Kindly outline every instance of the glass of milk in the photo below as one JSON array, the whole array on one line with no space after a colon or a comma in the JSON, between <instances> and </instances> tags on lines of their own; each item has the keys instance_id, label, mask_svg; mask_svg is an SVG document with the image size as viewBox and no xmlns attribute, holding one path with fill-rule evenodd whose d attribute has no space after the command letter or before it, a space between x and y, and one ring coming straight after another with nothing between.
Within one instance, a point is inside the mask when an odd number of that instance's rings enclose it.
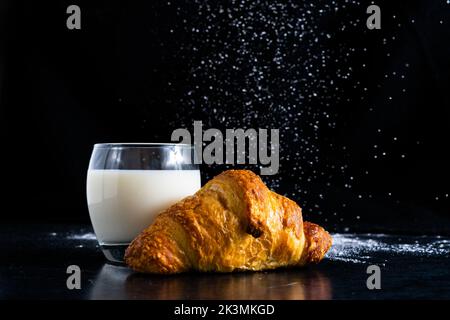
<instances>
[{"instance_id":1,"label":"glass of milk","mask_svg":"<svg viewBox=\"0 0 450 320\"><path fill-rule=\"evenodd\" d=\"M195 193L201 187L200 170L193 160L194 149L192 145L178 144L126 143L104 143L94 145L87 176L87 199L91 221L100 246L107 259L113 262L123 262L124 251L132 240L144 229L149 226L160 212L176 202Z\"/></svg>"}]
</instances>

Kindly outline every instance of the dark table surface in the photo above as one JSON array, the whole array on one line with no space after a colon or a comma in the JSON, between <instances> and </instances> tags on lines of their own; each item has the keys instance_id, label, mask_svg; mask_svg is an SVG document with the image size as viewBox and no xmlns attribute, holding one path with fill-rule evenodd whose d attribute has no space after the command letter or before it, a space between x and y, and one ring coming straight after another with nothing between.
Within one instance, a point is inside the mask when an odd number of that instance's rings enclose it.
<instances>
[{"instance_id":1,"label":"dark table surface","mask_svg":"<svg viewBox=\"0 0 450 320\"><path fill-rule=\"evenodd\" d=\"M319 265L304 268L252 273L210 274L195 273L172 276L143 275L134 273L126 267L108 264L103 257L90 227L77 225L1 225L0 230L0 299L7 299L422 299L450 299L450 238L435 236L397 236L377 234L334 234L334 247ZM374 264L381 268L381 290L368 290L366 283L368 266ZM66 285L67 269L72 264L81 268L81 290L69 290Z\"/></svg>"}]
</instances>

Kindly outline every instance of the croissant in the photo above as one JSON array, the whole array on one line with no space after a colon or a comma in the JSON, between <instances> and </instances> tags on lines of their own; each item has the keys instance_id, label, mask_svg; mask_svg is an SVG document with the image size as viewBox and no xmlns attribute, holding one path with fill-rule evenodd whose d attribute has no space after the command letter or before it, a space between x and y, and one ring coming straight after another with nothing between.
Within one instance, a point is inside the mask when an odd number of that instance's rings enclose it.
<instances>
[{"instance_id":1,"label":"croissant","mask_svg":"<svg viewBox=\"0 0 450 320\"><path fill-rule=\"evenodd\" d=\"M313 223L303 222L301 209L295 202L268 189L257 174L247 170L229 170L220 174L208 182L195 195L187 197L160 213L151 225L135 238L126 250L125 263L137 272L164 274L172 274L191 271L204 271L225 272L250 270L255 271L303 265L319 262L331 246L332 238L323 228Z\"/></svg>"}]
</instances>

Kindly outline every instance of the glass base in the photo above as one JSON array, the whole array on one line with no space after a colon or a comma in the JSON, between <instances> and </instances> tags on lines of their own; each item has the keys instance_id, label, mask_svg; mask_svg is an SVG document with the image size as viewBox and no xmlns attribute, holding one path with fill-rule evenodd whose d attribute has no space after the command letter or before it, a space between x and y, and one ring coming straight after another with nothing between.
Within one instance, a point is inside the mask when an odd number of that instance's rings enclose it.
<instances>
[{"instance_id":1,"label":"glass base","mask_svg":"<svg viewBox=\"0 0 450 320\"><path fill-rule=\"evenodd\" d=\"M115 264L123 265L125 262L124 263L124 258L125 252L128 246L128 244L124 244L110 245L102 244L104 245L100 245L100 247L107 260Z\"/></svg>"}]
</instances>

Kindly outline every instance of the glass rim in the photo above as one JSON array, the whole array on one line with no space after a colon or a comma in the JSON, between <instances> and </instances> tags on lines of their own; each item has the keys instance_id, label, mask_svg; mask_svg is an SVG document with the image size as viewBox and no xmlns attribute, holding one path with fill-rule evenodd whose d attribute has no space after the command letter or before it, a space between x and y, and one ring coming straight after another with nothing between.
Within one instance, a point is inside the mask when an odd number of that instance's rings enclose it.
<instances>
[{"instance_id":1,"label":"glass rim","mask_svg":"<svg viewBox=\"0 0 450 320\"><path fill-rule=\"evenodd\" d=\"M146 143L136 142L134 143L98 143L94 144L94 148L162 148L160 149L171 147L193 148L195 146L191 144L177 143Z\"/></svg>"}]
</instances>

